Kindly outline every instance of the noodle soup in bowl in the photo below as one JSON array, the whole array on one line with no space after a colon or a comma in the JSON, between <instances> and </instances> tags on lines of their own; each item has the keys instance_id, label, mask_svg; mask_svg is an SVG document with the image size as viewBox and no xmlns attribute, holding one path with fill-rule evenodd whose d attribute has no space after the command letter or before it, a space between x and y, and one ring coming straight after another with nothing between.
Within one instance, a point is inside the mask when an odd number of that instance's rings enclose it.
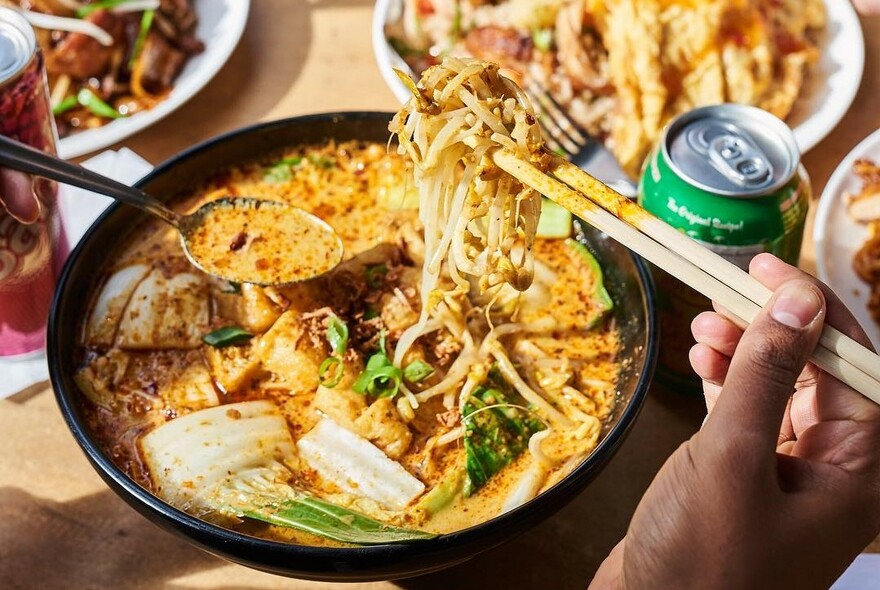
<instances>
[{"instance_id":1,"label":"noodle soup in bowl","mask_svg":"<svg viewBox=\"0 0 880 590\"><path fill-rule=\"evenodd\" d=\"M495 291L483 300L479 284L454 300L428 299L441 310L420 318L426 277L440 290L454 284L443 264L424 272L425 239L406 160L387 149L389 113L345 113L302 117L254 126L205 142L162 165L139 186L183 210L228 194L290 201L321 216L342 236L347 260L330 274L300 285L266 289L214 280L188 266L173 238L138 212L116 205L97 221L69 259L57 291L49 331L50 370L58 401L72 432L97 471L120 496L149 519L212 553L261 570L317 580L375 580L423 574L461 562L530 528L572 500L612 457L641 408L653 369L656 340L652 287L643 263L624 248L557 210L548 209L535 246L535 282L525 293Z\"/></svg>"}]
</instances>

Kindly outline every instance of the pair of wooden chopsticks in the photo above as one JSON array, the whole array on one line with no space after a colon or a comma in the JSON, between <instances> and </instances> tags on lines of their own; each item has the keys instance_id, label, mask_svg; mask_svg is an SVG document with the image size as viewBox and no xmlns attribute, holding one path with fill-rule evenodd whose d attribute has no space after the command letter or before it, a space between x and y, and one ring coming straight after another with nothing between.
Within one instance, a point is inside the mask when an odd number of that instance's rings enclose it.
<instances>
[{"instance_id":1,"label":"pair of wooden chopsticks","mask_svg":"<svg viewBox=\"0 0 880 590\"><path fill-rule=\"evenodd\" d=\"M554 156L546 174L508 149L501 148L492 154L495 164L524 184L536 190L697 291L721 305L732 320L743 326L753 321L757 314L770 298L771 291L746 272L657 218L566 160ZM837 378L876 403L880 404L880 356L828 325L823 328L820 341L811 360L820 368Z\"/></svg>"}]
</instances>

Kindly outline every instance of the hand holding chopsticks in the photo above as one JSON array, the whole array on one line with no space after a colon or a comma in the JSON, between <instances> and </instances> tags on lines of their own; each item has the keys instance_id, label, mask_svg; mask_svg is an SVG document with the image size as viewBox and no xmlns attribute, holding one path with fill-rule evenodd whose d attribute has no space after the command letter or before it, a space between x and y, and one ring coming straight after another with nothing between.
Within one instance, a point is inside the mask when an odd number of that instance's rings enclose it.
<instances>
[{"instance_id":1,"label":"hand holding chopsticks","mask_svg":"<svg viewBox=\"0 0 880 590\"><path fill-rule=\"evenodd\" d=\"M772 293L746 272L674 229L581 170L559 158L552 159L547 175L508 149L498 149L492 156L495 164L524 184L535 189L689 286L723 306L733 320L741 325L750 324ZM880 404L880 357L834 328L826 326L812 360L818 366L876 403Z\"/></svg>"}]
</instances>

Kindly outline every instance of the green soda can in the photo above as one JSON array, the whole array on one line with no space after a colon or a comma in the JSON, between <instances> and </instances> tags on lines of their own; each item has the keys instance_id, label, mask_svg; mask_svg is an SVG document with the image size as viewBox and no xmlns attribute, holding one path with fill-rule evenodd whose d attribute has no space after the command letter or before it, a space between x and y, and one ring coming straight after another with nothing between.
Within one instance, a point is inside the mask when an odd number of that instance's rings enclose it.
<instances>
[{"instance_id":1,"label":"green soda can","mask_svg":"<svg viewBox=\"0 0 880 590\"><path fill-rule=\"evenodd\" d=\"M724 104L696 109L678 117L670 123L646 164L639 187L639 201L643 208L743 269L747 269L751 258L760 253L769 251L792 265L798 262L811 192L809 178L800 162L799 152L791 129L770 113L754 107L736 104ZM691 321L701 312L712 308L709 300L660 269L653 268L657 285L661 336L658 376L663 382L684 391L699 390L699 380L690 366L688 352L695 343L690 331Z\"/></svg>"}]
</instances>

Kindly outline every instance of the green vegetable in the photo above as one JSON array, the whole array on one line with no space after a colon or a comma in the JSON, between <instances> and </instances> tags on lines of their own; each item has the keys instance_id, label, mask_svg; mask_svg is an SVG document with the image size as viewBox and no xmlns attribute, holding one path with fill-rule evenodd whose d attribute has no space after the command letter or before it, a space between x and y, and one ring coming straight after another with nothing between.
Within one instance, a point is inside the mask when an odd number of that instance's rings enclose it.
<instances>
[{"instance_id":1,"label":"green vegetable","mask_svg":"<svg viewBox=\"0 0 880 590\"><path fill-rule=\"evenodd\" d=\"M463 491L466 479L466 470L459 467L457 467L448 474L433 488L418 501L414 508L414 512L423 512L425 516L430 517L439 512L453 502L458 495Z\"/></svg>"},{"instance_id":2,"label":"green vegetable","mask_svg":"<svg viewBox=\"0 0 880 590\"><path fill-rule=\"evenodd\" d=\"M320 385L331 389L338 385L344 374L344 366L340 358L335 356L331 356L324 359L319 368L319 381ZM333 368L333 374L328 377L328 372Z\"/></svg>"},{"instance_id":3,"label":"green vegetable","mask_svg":"<svg viewBox=\"0 0 880 590\"><path fill-rule=\"evenodd\" d=\"M363 319L368 320L373 319L380 316L379 312L372 307L368 307L364 313Z\"/></svg>"},{"instance_id":4,"label":"green vegetable","mask_svg":"<svg viewBox=\"0 0 880 590\"><path fill-rule=\"evenodd\" d=\"M300 165L303 160L301 157L296 157L292 158L286 158L266 168L264 172L263 181L275 184L289 181L292 177L292 169Z\"/></svg>"},{"instance_id":5,"label":"green vegetable","mask_svg":"<svg viewBox=\"0 0 880 590\"><path fill-rule=\"evenodd\" d=\"M534 46L539 50L543 52L547 52L551 50L554 40L553 33L553 29L547 28L537 28L532 33L532 38Z\"/></svg>"},{"instance_id":6,"label":"green vegetable","mask_svg":"<svg viewBox=\"0 0 880 590\"><path fill-rule=\"evenodd\" d=\"M335 164L335 161L333 159L326 157L314 155L308 157L309 161L316 166L321 168L328 169L332 168Z\"/></svg>"},{"instance_id":7,"label":"green vegetable","mask_svg":"<svg viewBox=\"0 0 880 590\"><path fill-rule=\"evenodd\" d=\"M574 254L586 265L590 272L592 279L592 289L591 298L596 303L597 309L596 315L589 323L587 328L594 326L604 317L606 313L613 309L614 303L604 285L603 273L601 267L596 259L583 243L573 239L567 239L566 243Z\"/></svg>"},{"instance_id":8,"label":"green vegetable","mask_svg":"<svg viewBox=\"0 0 880 590\"><path fill-rule=\"evenodd\" d=\"M80 105L76 96L70 96L66 98L53 108L53 115L59 115L72 109Z\"/></svg>"},{"instance_id":9,"label":"green vegetable","mask_svg":"<svg viewBox=\"0 0 880 590\"><path fill-rule=\"evenodd\" d=\"M116 119L121 118L124 116L113 107L101 99L91 91L84 88L77 95L77 100L79 104L86 108L95 115L100 117Z\"/></svg>"},{"instance_id":10,"label":"green vegetable","mask_svg":"<svg viewBox=\"0 0 880 590\"><path fill-rule=\"evenodd\" d=\"M227 281L228 289L222 291L220 292L231 294L242 295L241 283L236 282L232 281Z\"/></svg>"},{"instance_id":11,"label":"green vegetable","mask_svg":"<svg viewBox=\"0 0 880 590\"><path fill-rule=\"evenodd\" d=\"M541 213L537 229L537 237L541 238L558 239L570 238L572 231L572 216L570 212L553 201L546 198L542 198Z\"/></svg>"},{"instance_id":12,"label":"green vegetable","mask_svg":"<svg viewBox=\"0 0 880 590\"><path fill-rule=\"evenodd\" d=\"M277 184L289 181L292 177L292 171L307 161L318 167L326 169L332 168L336 162L330 158L313 155L307 158L299 157L285 158L276 163L269 166L264 170L263 181L270 183Z\"/></svg>"},{"instance_id":13,"label":"green vegetable","mask_svg":"<svg viewBox=\"0 0 880 590\"><path fill-rule=\"evenodd\" d=\"M334 315L329 318L327 333L327 338L334 355L342 357L346 351L349 338L349 330L347 324Z\"/></svg>"},{"instance_id":14,"label":"green vegetable","mask_svg":"<svg viewBox=\"0 0 880 590\"><path fill-rule=\"evenodd\" d=\"M426 54L425 51L414 48L401 39L393 37L388 37L388 43L392 48L400 57L404 58L414 56L422 56Z\"/></svg>"},{"instance_id":15,"label":"green vegetable","mask_svg":"<svg viewBox=\"0 0 880 590\"><path fill-rule=\"evenodd\" d=\"M520 455L528 447L529 437L546 427L528 411L514 406L522 406L523 400L503 379L497 369L492 369L489 374L487 381L475 391L464 404L462 421L465 427L464 442L466 461L465 467L467 475L463 490L464 496L470 496L486 484L490 478Z\"/></svg>"},{"instance_id":16,"label":"green vegetable","mask_svg":"<svg viewBox=\"0 0 880 590\"><path fill-rule=\"evenodd\" d=\"M155 10L146 10L143 14L140 23L139 32L134 44L131 56L129 60L129 68L133 69L135 64L141 53L154 19L155 14Z\"/></svg>"},{"instance_id":17,"label":"green vegetable","mask_svg":"<svg viewBox=\"0 0 880 590\"><path fill-rule=\"evenodd\" d=\"M434 538L435 534L423 531L401 528L382 523L362 514L324 501L314 497L303 496L277 504L243 511L244 516L276 525L293 528L341 542L364 545L411 541Z\"/></svg>"},{"instance_id":18,"label":"green vegetable","mask_svg":"<svg viewBox=\"0 0 880 590\"><path fill-rule=\"evenodd\" d=\"M221 328L203 336L202 340L207 344L216 348L220 348L232 345L236 345L246 342L254 336L242 328L234 325L230 325Z\"/></svg>"},{"instance_id":19,"label":"green vegetable","mask_svg":"<svg viewBox=\"0 0 880 590\"><path fill-rule=\"evenodd\" d=\"M420 360L416 360L403 369L403 375L406 381L413 383L418 383L434 373L434 369L426 363Z\"/></svg>"},{"instance_id":20,"label":"green vegetable","mask_svg":"<svg viewBox=\"0 0 880 590\"><path fill-rule=\"evenodd\" d=\"M455 10L449 37L449 44L450 48L456 44L460 36L462 25L462 17L461 0L456 0L455 5Z\"/></svg>"},{"instance_id":21,"label":"green vegetable","mask_svg":"<svg viewBox=\"0 0 880 590\"><path fill-rule=\"evenodd\" d=\"M132 1L133 0L98 0L98 1L88 4L82 6L76 10L76 17L83 18L100 9L110 9L125 3Z\"/></svg>"},{"instance_id":22,"label":"green vegetable","mask_svg":"<svg viewBox=\"0 0 880 590\"><path fill-rule=\"evenodd\" d=\"M365 369L357 378L352 386L353 391L363 394L367 394L377 397L394 397L398 392L403 379L403 371L399 368L394 366L386 352L385 345L385 334L384 329L380 334L380 349L368 359Z\"/></svg>"},{"instance_id":23,"label":"green vegetable","mask_svg":"<svg viewBox=\"0 0 880 590\"><path fill-rule=\"evenodd\" d=\"M331 389L340 383L344 373L344 365L342 359L346 351L349 338L349 330L347 324L334 315L332 315L329 320L327 332L327 339L330 345L333 355L325 359L319 367L319 380L320 384ZM333 368L333 374L327 377L327 373Z\"/></svg>"},{"instance_id":24,"label":"green vegetable","mask_svg":"<svg viewBox=\"0 0 880 590\"><path fill-rule=\"evenodd\" d=\"M365 272L367 284L371 289L375 289L381 286L384 281L384 278L388 271L386 264L378 264L380 265L368 266Z\"/></svg>"}]
</instances>

